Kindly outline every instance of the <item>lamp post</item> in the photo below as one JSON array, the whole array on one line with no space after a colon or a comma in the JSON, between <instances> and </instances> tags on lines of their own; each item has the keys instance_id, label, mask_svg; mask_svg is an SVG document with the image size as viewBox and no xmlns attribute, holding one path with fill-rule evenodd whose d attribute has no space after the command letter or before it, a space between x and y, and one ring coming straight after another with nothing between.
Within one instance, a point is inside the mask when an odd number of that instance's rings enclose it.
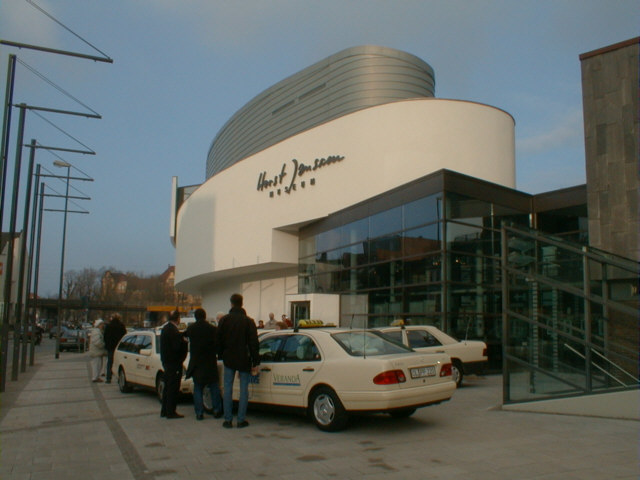
<instances>
[{"instance_id":1,"label":"lamp post","mask_svg":"<svg viewBox=\"0 0 640 480\"><path fill-rule=\"evenodd\" d=\"M63 225L63 231L61 253L60 275L59 282L58 305L58 313L56 325L56 339L55 358L59 359L60 347L61 317L62 315L62 297L65 253L68 204L70 174L71 164L60 160L53 161L54 166L62 168L67 168L66 185L65 201Z\"/></svg>"}]
</instances>

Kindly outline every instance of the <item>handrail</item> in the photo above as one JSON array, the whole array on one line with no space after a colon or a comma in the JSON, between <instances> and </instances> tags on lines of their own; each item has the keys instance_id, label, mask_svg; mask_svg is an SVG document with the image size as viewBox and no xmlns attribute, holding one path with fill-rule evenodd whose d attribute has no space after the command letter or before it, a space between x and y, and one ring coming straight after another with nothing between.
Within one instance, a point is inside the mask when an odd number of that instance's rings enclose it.
<instances>
[{"instance_id":1,"label":"handrail","mask_svg":"<svg viewBox=\"0 0 640 480\"><path fill-rule=\"evenodd\" d=\"M508 231L524 236L528 237L534 240L543 241L548 244L560 247L571 252L585 256L593 260L600 261L604 258L606 263L618 268L637 274L640 270L640 262L596 249L589 247L584 251L584 247L564 239L557 239L552 235L547 235L525 229L520 226L516 227L504 224L503 228Z\"/></svg>"},{"instance_id":2,"label":"handrail","mask_svg":"<svg viewBox=\"0 0 640 480\"><path fill-rule=\"evenodd\" d=\"M633 362L637 362L638 349L616 341L611 335L612 320L632 328L633 319L640 313L637 303L637 291L619 298L609 290L616 280L634 283L640 276L640 262L603 251L538 231L503 223L501 236L502 246L501 253L504 372L522 365L530 374L513 378L507 374L504 381L504 401L510 403L526 401L521 395L515 401L510 393L513 386L529 388L528 400L532 398L567 396L571 392L547 391L549 377L569 388L589 394L596 391L636 388L640 385ZM525 334L530 342L529 355L526 359L512 356L507 349L511 333ZM562 354L558 349L571 352L583 360L577 372L585 378L582 387L576 384L572 373L574 361ZM518 308L512 309L512 290L522 293L524 300L514 297ZM544 268L548 263L562 269L562 274ZM546 256L546 246L555 246L553 256ZM549 362L540 360L539 355L550 353ZM545 342L538 329L543 329L550 338ZM561 309L566 304L572 308L567 311ZM563 357L570 362L564 364Z\"/></svg>"},{"instance_id":3,"label":"handrail","mask_svg":"<svg viewBox=\"0 0 640 480\"><path fill-rule=\"evenodd\" d=\"M622 385L622 386L626 387L629 386L609 373L597 364L593 364L595 367L607 376L611 378ZM576 350L572 347L565 343L563 346L578 356L583 359L586 359L586 357L578 351Z\"/></svg>"},{"instance_id":4,"label":"handrail","mask_svg":"<svg viewBox=\"0 0 640 480\"><path fill-rule=\"evenodd\" d=\"M591 347L591 351L601 358L606 361L621 372L632 379L633 379L634 383L638 383L639 379L634 376L629 372L628 372L614 362L609 359L596 350L592 348Z\"/></svg>"}]
</instances>

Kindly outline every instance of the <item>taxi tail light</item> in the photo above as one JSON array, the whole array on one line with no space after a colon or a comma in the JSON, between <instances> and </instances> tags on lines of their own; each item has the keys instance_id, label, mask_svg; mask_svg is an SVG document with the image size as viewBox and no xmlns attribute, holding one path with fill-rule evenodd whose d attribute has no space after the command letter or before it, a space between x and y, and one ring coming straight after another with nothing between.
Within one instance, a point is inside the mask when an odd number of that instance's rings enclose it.
<instances>
[{"instance_id":1,"label":"taxi tail light","mask_svg":"<svg viewBox=\"0 0 640 480\"><path fill-rule=\"evenodd\" d=\"M374 384L379 385L386 385L402 383L406 382L406 378L402 370L392 370L383 372L375 376L373 380Z\"/></svg>"},{"instance_id":2,"label":"taxi tail light","mask_svg":"<svg viewBox=\"0 0 640 480\"><path fill-rule=\"evenodd\" d=\"M488 355L488 350L486 346L483 350L482 355L483 357L487 357Z\"/></svg>"},{"instance_id":3,"label":"taxi tail light","mask_svg":"<svg viewBox=\"0 0 640 480\"><path fill-rule=\"evenodd\" d=\"M450 363L444 363L440 371L440 377L451 376L452 376L452 364Z\"/></svg>"}]
</instances>

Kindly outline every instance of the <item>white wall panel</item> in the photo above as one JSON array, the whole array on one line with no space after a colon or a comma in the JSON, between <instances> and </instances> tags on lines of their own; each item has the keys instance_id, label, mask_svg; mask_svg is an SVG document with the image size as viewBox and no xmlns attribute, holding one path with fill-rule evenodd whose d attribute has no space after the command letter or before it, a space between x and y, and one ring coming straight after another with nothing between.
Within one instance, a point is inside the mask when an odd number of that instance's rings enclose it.
<instances>
[{"instance_id":1,"label":"white wall panel","mask_svg":"<svg viewBox=\"0 0 640 480\"><path fill-rule=\"evenodd\" d=\"M297 263L297 242L295 234L273 231L320 218L442 169L448 169L513 188L515 188L514 121L506 112L489 106L469 102L435 99L420 99L399 102L375 107L345 116L288 139L242 161L212 177L188 198L178 213L176 253L176 284L179 289L207 293L204 285L220 279L295 267ZM293 159L307 164L332 155L344 156L344 160L305 174L297 179L295 192L284 193L282 187L291 183ZM280 194L257 190L259 176L264 171L269 179L282 172L283 164L286 170ZM313 177L316 185L309 185Z\"/></svg>"}]
</instances>

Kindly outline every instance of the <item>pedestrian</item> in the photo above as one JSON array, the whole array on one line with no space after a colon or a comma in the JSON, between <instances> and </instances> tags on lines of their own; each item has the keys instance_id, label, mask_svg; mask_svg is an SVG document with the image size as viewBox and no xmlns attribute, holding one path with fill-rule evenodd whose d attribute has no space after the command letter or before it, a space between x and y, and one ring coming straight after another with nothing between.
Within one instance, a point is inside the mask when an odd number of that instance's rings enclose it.
<instances>
[{"instance_id":1,"label":"pedestrian","mask_svg":"<svg viewBox=\"0 0 640 480\"><path fill-rule=\"evenodd\" d=\"M276 323L275 316L273 312L269 313L269 319L266 324L265 327L265 328L269 329L273 329L276 327Z\"/></svg>"},{"instance_id":2,"label":"pedestrian","mask_svg":"<svg viewBox=\"0 0 640 480\"><path fill-rule=\"evenodd\" d=\"M287 316L286 314L283 314L281 318L283 319L281 321L285 324L287 328L291 328L293 325L291 321Z\"/></svg>"},{"instance_id":3,"label":"pedestrian","mask_svg":"<svg viewBox=\"0 0 640 480\"><path fill-rule=\"evenodd\" d=\"M214 417L219 419L222 415L222 405L217 364L217 353L218 349L217 328L206 320L206 313L204 309L199 308L194 311L195 322L189 325L184 335L189 339L190 360L186 373L186 378L193 378L194 389L193 394L194 407L197 420L203 420L204 412L203 395L205 388L209 390L211 397Z\"/></svg>"},{"instance_id":4,"label":"pedestrian","mask_svg":"<svg viewBox=\"0 0 640 480\"><path fill-rule=\"evenodd\" d=\"M247 316L243 306L243 296L236 293L230 297L231 307L229 313L220 320L218 330L219 346L224 366L224 391L223 404L224 418L223 427L232 429L232 405L233 401L232 396L234 379L237 371L239 376L240 386L240 393L237 417L237 428L244 428L250 424L246 419L246 414L248 403L248 386L250 377L258 374L258 366L260 362L259 355L257 331L255 322Z\"/></svg>"},{"instance_id":5,"label":"pedestrian","mask_svg":"<svg viewBox=\"0 0 640 480\"><path fill-rule=\"evenodd\" d=\"M92 376L92 382L96 383L104 381L100 378L103 365L103 359L107 354L103 335L104 325L104 321L101 319L97 319L94 323L94 327L90 334L89 354L91 358Z\"/></svg>"},{"instance_id":6,"label":"pedestrian","mask_svg":"<svg viewBox=\"0 0 640 480\"><path fill-rule=\"evenodd\" d=\"M186 340L179 330L178 326L181 319L178 310L170 312L169 320L162 329L160 337L160 349L161 361L163 366L165 386L163 391L162 398L161 417L165 417L169 419L182 418L185 416L176 412L177 399L179 392L183 363L186 357L188 346Z\"/></svg>"},{"instance_id":7,"label":"pedestrian","mask_svg":"<svg viewBox=\"0 0 640 480\"><path fill-rule=\"evenodd\" d=\"M122 322L120 315L116 313L111 318L111 319L104 329L104 337L105 347L107 351L106 382L107 384L111 383L114 354L117 344L126 333L127 332L126 328Z\"/></svg>"}]
</instances>

